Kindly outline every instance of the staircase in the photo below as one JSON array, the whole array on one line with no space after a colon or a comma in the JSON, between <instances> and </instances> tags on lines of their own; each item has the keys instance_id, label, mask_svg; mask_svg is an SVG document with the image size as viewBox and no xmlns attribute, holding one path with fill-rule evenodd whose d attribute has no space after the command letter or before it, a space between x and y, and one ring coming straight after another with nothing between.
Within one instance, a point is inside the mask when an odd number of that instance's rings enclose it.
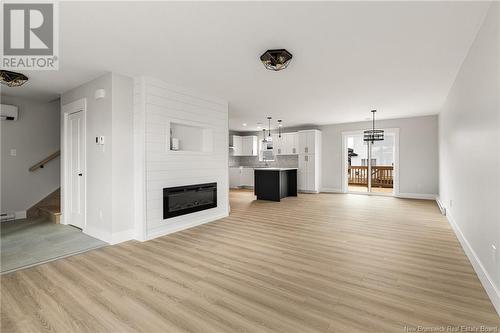
<instances>
[{"instance_id":1,"label":"staircase","mask_svg":"<svg viewBox=\"0 0 500 333\"><path fill-rule=\"evenodd\" d=\"M61 210L60 205L60 188L51 193L43 199L33 206L27 210L27 217L37 217L44 216L49 220L54 223L60 223Z\"/></svg>"}]
</instances>

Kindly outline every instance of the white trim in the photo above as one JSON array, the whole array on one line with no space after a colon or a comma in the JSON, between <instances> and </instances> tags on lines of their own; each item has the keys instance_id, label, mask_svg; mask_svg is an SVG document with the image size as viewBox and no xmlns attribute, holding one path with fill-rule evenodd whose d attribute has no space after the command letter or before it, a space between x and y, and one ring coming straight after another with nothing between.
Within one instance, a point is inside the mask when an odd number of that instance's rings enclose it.
<instances>
[{"instance_id":1,"label":"white trim","mask_svg":"<svg viewBox=\"0 0 500 333\"><path fill-rule=\"evenodd\" d=\"M343 189L331 188L330 188L325 187L321 188L320 192L327 193L345 193L341 190Z\"/></svg>"},{"instance_id":2,"label":"white trim","mask_svg":"<svg viewBox=\"0 0 500 333\"><path fill-rule=\"evenodd\" d=\"M448 221L455 233L462 247L473 267L477 275L497 312L500 317L500 291L482 264L479 258L475 252L450 213L446 215Z\"/></svg>"},{"instance_id":3,"label":"white trim","mask_svg":"<svg viewBox=\"0 0 500 333\"><path fill-rule=\"evenodd\" d=\"M207 223L215 221L229 216L228 212L218 215L212 216L202 219L191 222L182 221L182 222L167 224L148 233L145 240L149 240L176 232L194 227Z\"/></svg>"},{"instance_id":4,"label":"white trim","mask_svg":"<svg viewBox=\"0 0 500 333\"><path fill-rule=\"evenodd\" d=\"M111 236L110 244L113 245L134 239L135 233L135 227L131 229L125 230L120 232L112 233Z\"/></svg>"},{"instance_id":5,"label":"white trim","mask_svg":"<svg viewBox=\"0 0 500 333\"><path fill-rule=\"evenodd\" d=\"M14 213L14 218L15 220L19 219L23 219L27 218L27 212L25 211L17 211L15 212Z\"/></svg>"},{"instance_id":6,"label":"white trim","mask_svg":"<svg viewBox=\"0 0 500 333\"><path fill-rule=\"evenodd\" d=\"M432 194L414 193L400 193L396 196L396 195L394 196L399 198L413 199L432 200L436 200L437 195L436 194Z\"/></svg>"},{"instance_id":7,"label":"white trim","mask_svg":"<svg viewBox=\"0 0 500 333\"><path fill-rule=\"evenodd\" d=\"M86 142L87 110L87 104L86 97L67 104L62 105L62 124L63 124L61 136L61 213L61 224L69 224L69 218L65 213L65 208L69 206L70 197L66 195L65 189L69 186L68 171L68 164L69 162L65 153L67 146L67 138L68 116L73 113L78 112L83 112L83 125L84 129L83 131L84 159L83 163L84 167L83 174L84 172L84 209L83 207L84 218L82 231L85 233L90 235L87 229L87 172L87 146Z\"/></svg>"},{"instance_id":8,"label":"white trim","mask_svg":"<svg viewBox=\"0 0 500 333\"><path fill-rule=\"evenodd\" d=\"M447 214L446 208L439 197L437 195L436 199L435 199L442 214L446 216Z\"/></svg>"},{"instance_id":9,"label":"white trim","mask_svg":"<svg viewBox=\"0 0 500 333\"><path fill-rule=\"evenodd\" d=\"M146 182L146 160L145 156L146 148L145 130L146 124L146 108L145 104L146 88L145 77L134 77L134 124L134 169L134 213L135 221L134 225L135 231L135 239L142 241L146 240L147 228L146 203L147 199Z\"/></svg>"}]
</instances>

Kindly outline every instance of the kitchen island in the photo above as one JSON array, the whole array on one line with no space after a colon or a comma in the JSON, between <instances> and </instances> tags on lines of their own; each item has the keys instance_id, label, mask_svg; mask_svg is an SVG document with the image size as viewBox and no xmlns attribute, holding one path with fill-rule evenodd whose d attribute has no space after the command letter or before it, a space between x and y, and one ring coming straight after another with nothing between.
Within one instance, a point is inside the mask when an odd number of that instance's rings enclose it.
<instances>
[{"instance_id":1,"label":"kitchen island","mask_svg":"<svg viewBox=\"0 0 500 333\"><path fill-rule=\"evenodd\" d=\"M263 200L278 201L288 196L297 196L297 168L254 168L254 192L258 200Z\"/></svg>"}]
</instances>

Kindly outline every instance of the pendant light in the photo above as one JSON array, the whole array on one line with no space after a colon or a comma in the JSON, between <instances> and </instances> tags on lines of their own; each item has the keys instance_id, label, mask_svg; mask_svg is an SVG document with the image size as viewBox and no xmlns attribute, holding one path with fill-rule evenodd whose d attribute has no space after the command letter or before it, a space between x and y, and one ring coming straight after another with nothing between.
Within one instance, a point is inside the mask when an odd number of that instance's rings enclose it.
<instances>
[{"instance_id":1,"label":"pendant light","mask_svg":"<svg viewBox=\"0 0 500 333\"><path fill-rule=\"evenodd\" d=\"M371 110L372 114L372 129L370 130L365 130L364 133L364 139L362 139L366 142L371 142L372 144L376 141L380 141L384 140L384 130L376 129L375 128L375 114L378 110Z\"/></svg>"},{"instance_id":2,"label":"pendant light","mask_svg":"<svg viewBox=\"0 0 500 333\"><path fill-rule=\"evenodd\" d=\"M282 120L280 119L281 120L277 120L278 124L278 137L281 138L282 130Z\"/></svg>"},{"instance_id":3,"label":"pendant light","mask_svg":"<svg viewBox=\"0 0 500 333\"><path fill-rule=\"evenodd\" d=\"M271 130L270 125L271 127L271 121L272 117L267 117L268 121L268 137L271 138Z\"/></svg>"}]
</instances>

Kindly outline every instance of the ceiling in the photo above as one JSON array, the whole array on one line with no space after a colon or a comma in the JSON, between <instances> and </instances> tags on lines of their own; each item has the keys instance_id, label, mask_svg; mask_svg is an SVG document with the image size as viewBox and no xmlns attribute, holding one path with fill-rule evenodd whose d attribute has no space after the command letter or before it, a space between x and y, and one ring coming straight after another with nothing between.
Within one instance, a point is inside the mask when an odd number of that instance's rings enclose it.
<instances>
[{"instance_id":1,"label":"ceiling","mask_svg":"<svg viewBox=\"0 0 500 333\"><path fill-rule=\"evenodd\" d=\"M26 72L31 80L21 88L3 88L3 93L47 100L57 98L59 94L109 71L133 75L148 75L225 99L229 102L230 128L234 130L256 130L257 122L266 123L267 116L283 120L285 126L338 123L366 120L372 108L378 109L378 119L436 114L443 103L461 65L489 7L489 2L192 2L60 2L60 71ZM287 48L294 56L287 70L279 72L267 71L259 60L259 56L269 48Z\"/></svg>"}]
</instances>

